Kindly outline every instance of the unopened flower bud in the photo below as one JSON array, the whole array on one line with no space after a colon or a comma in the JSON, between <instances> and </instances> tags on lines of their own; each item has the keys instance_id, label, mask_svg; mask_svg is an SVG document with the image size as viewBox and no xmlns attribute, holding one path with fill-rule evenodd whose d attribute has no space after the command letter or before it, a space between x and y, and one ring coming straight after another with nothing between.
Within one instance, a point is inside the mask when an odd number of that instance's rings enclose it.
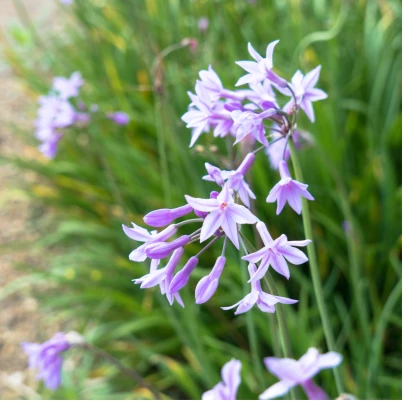
<instances>
[{"instance_id":1,"label":"unopened flower bud","mask_svg":"<svg viewBox=\"0 0 404 404\"><path fill-rule=\"evenodd\" d=\"M175 250L189 243L191 239L188 235L184 235L171 242L160 242L154 243L149 246L145 249L145 252L148 257L152 259L161 259L165 258L171 254Z\"/></svg>"},{"instance_id":2,"label":"unopened flower bud","mask_svg":"<svg viewBox=\"0 0 404 404\"><path fill-rule=\"evenodd\" d=\"M183 268L176 274L170 284L169 289L169 293L176 293L186 285L192 272L198 264L199 260L196 256L190 258Z\"/></svg>"},{"instance_id":3,"label":"unopened flower bud","mask_svg":"<svg viewBox=\"0 0 404 404\"><path fill-rule=\"evenodd\" d=\"M153 227L163 227L169 224L173 221L178 218L186 215L192 212L192 208L189 204L173 209L161 209L153 211L147 214L143 219L146 224Z\"/></svg>"},{"instance_id":4,"label":"unopened flower bud","mask_svg":"<svg viewBox=\"0 0 404 404\"><path fill-rule=\"evenodd\" d=\"M218 287L219 279L224 267L226 262L226 258L224 256L220 256L217 260L210 274L202 278L198 283L195 292L195 298L197 304L202 304L209 300L213 295Z\"/></svg>"},{"instance_id":5,"label":"unopened flower bud","mask_svg":"<svg viewBox=\"0 0 404 404\"><path fill-rule=\"evenodd\" d=\"M255 159L255 154L253 153L248 153L236 171L240 173L244 176L253 163Z\"/></svg>"}]
</instances>

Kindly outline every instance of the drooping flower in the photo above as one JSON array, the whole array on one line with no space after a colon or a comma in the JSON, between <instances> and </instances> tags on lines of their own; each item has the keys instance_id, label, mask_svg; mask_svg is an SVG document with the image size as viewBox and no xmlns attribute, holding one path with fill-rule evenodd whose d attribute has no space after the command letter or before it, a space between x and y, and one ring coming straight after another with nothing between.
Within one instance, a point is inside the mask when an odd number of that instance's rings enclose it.
<instances>
[{"instance_id":1,"label":"drooping flower","mask_svg":"<svg viewBox=\"0 0 404 404\"><path fill-rule=\"evenodd\" d=\"M29 356L29 367L38 371L37 378L44 381L45 386L49 389L56 390L61 382L61 371L63 363L63 359L61 353L69 349L71 345L64 333L59 332L50 339L42 344L23 342L21 345L24 351Z\"/></svg>"},{"instance_id":2,"label":"drooping flower","mask_svg":"<svg viewBox=\"0 0 404 404\"><path fill-rule=\"evenodd\" d=\"M176 219L180 217L184 216L192 212L193 210L189 204L173 209L161 209L153 211L147 214L143 219L146 224L153 227L163 227L171 223Z\"/></svg>"},{"instance_id":3,"label":"drooping flower","mask_svg":"<svg viewBox=\"0 0 404 404\"><path fill-rule=\"evenodd\" d=\"M145 229L133 223L132 224L132 228L122 225L123 230L126 236L136 241L145 242L143 244L131 252L128 258L133 261L140 262L145 261L147 257L146 252L146 248L154 243L166 241L176 233L177 229L176 225L171 225L159 233L155 231L151 232L151 233Z\"/></svg>"},{"instance_id":4,"label":"drooping flower","mask_svg":"<svg viewBox=\"0 0 404 404\"><path fill-rule=\"evenodd\" d=\"M170 242L166 242L162 241L158 242L154 242L150 244L145 248L145 252L148 257L152 259L162 259L167 257L175 250L181 247L183 247L191 241L191 237L187 235L183 235L174 240Z\"/></svg>"},{"instance_id":5,"label":"drooping flower","mask_svg":"<svg viewBox=\"0 0 404 404\"><path fill-rule=\"evenodd\" d=\"M318 81L320 73L321 66L318 66L305 75L299 70L293 75L290 85L295 95L296 99L297 108L302 108L312 123L315 120L312 102L322 100L328 97L324 91L320 89L314 88ZM282 108L288 113L293 113L294 99L293 98ZM279 91L286 95L292 96L291 91L286 87L279 87Z\"/></svg>"},{"instance_id":6,"label":"drooping flower","mask_svg":"<svg viewBox=\"0 0 404 404\"><path fill-rule=\"evenodd\" d=\"M195 299L197 304L202 304L208 301L213 295L217 289L220 277L226 262L226 258L223 256L218 257L214 266L211 272L200 280L197 285L195 291Z\"/></svg>"},{"instance_id":7,"label":"drooping flower","mask_svg":"<svg viewBox=\"0 0 404 404\"><path fill-rule=\"evenodd\" d=\"M198 256L194 256L189 259L185 265L174 277L169 286L169 289L170 293L175 293L177 292L185 286L188 282L191 274L196 267L199 261Z\"/></svg>"},{"instance_id":8,"label":"drooping flower","mask_svg":"<svg viewBox=\"0 0 404 404\"><path fill-rule=\"evenodd\" d=\"M239 61L235 63L241 67L249 73L240 78L236 84L238 86L249 83L255 84L263 81L266 79L280 87L285 87L288 83L283 79L273 72L273 54L274 48L279 41L278 39L269 44L266 51L266 57L264 58L256 52L250 43L248 43L248 50L251 56L257 62L247 61Z\"/></svg>"},{"instance_id":9,"label":"drooping flower","mask_svg":"<svg viewBox=\"0 0 404 404\"><path fill-rule=\"evenodd\" d=\"M214 234L220 227L238 249L239 247L237 224L252 224L257 222L258 218L254 215L245 207L235 203L231 191L226 183L216 199L207 199L195 198L185 195L187 202L195 209L202 212L209 212L203 223L200 236L200 241L203 242Z\"/></svg>"},{"instance_id":10,"label":"drooping flower","mask_svg":"<svg viewBox=\"0 0 404 404\"><path fill-rule=\"evenodd\" d=\"M170 259L165 267L158 270L159 260L153 258L149 273L138 279L133 279L134 284L141 284L140 288L150 288L160 284L161 293L166 296L171 306L175 298L182 307L184 307L184 304L178 292L170 292L169 288L173 278L175 269L176 269L183 254L184 250L182 246L174 251Z\"/></svg>"},{"instance_id":11,"label":"drooping flower","mask_svg":"<svg viewBox=\"0 0 404 404\"><path fill-rule=\"evenodd\" d=\"M106 114L107 118L115 122L117 125L124 126L128 124L130 120L129 116L127 113L120 111L116 112L110 112Z\"/></svg>"},{"instance_id":12,"label":"drooping flower","mask_svg":"<svg viewBox=\"0 0 404 404\"><path fill-rule=\"evenodd\" d=\"M281 380L269 388L258 397L261 399L270 399L285 395L290 389L298 385L302 387L310 400L327 400L329 398L325 391L315 384L311 379L323 369L333 368L339 365L342 361L342 357L339 353L331 352L324 354L320 354L316 348L309 348L306 354L298 360L283 358L270 357L263 359L268 371L277 377Z\"/></svg>"},{"instance_id":13,"label":"drooping flower","mask_svg":"<svg viewBox=\"0 0 404 404\"><path fill-rule=\"evenodd\" d=\"M275 306L277 303L286 304L293 304L298 302L298 300L291 299L273 295L263 292L261 286L259 279L251 282L251 292L247 295L241 300L235 304L231 306L226 307L222 307L223 310L229 310L237 306L237 309L235 313L236 315L244 313L249 310L256 304L261 311L265 312L274 313L275 311ZM256 265L249 263L248 268L251 277L252 279L257 270Z\"/></svg>"},{"instance_id":14,"label":"drooping flower","mask_svg":"<svg viewBox=\"0 0 404 404\"><path fill-rule=\"evenodd\" d=\"M269 266L272 266L274 270L289 279L290 273L286 260L295 265L299 265L308 261L307 256L301 251L294 247L296 246L300 247L307 246L312 240L294 241L288 241L286 236L282 235L275 240L273 240L264 223L260 221L256 226L259 233L264 244L263 248L255 252L242 257L242 259L254 264L261 260L260 266L251 278L250 282L261 279L265 274L269 268Z\"/></svg>"},{"instance_id":15,"label":"drooping flower","mask_svg":"<svg viewBox=\"0 0 404 404\"><path fill-rule=\"evenodd\" d=\"M271 190L266 200L269 203L277 201L277 208L276 212L278 216L287 202L296 213L300 214L302 210L302 205L301 196L309 200L314 200L313 196L307 191L308 185L304 184L292 179L287 164L283 159L279 164L279 170L281 179Z\"/></svg>"},{"instance_id":16,"label":"drooping flower","mask_svg":"<svg viewBox=\"0 0 404 404\"><path fill-rule=\"evenodd\" d=\"M249 209L250 203L249 198L256 199L255 195L251 190L247 182L245 181L244 176L249 168L252 164L256 156L252 153L249 153L237 169L229 171L220 169L208 163L204 163L209 175L202 177L204 180L216 182L219 186L223 185L226 180L229 187L238 193L241 200Z\"/></svg>"},{"instance_id":17,"label":"drooping flower","mask_svg":"<svg viewBox=\"0 0 404 404\"><path fill-rule=\"evenodd\" d=\"M210 390L202 394L202 400L236 400L237 393L241 380L240 371L241 373L241 361L233 359L224 365L221 372L222 380Z\"/></svg>"},{"instance_id":18,"label":"drooping flower","mask_svg":"<svg viewBox=\"0 0 404 404\"><path fill-rule=\"evenodd\" d=\"M234 144L236 144L249 135L265 146L268 146L268 141L265 135L265 130L263 120L275 114L275 109L269 109L261 113L256 113L252 111L244 111L236 110L231 112L231 116L234 121L234 128L236 136L236 140Z\"/></svg>"},{"instance_id":19,"label":"drooping flower","mask_svg":"<svg viewBox=\"0 0 404 404\"><path fill-rule=\"evenodd\" d=\"M53 89L58 93L59 97L65 100L69 98L78 96L80 87L84 84L84 80L82 78L80 72L73 72L69 78L61 77L55 77L53 80Z\"/></svg>"}]
</instances>

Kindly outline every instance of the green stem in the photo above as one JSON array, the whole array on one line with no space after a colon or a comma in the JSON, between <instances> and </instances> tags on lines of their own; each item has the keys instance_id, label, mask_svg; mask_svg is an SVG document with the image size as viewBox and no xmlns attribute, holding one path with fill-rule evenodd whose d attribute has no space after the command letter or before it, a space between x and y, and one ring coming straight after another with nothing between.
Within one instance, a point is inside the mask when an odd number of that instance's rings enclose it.
<instances>
[{"instance_id":1,"label":"green stem","mask_svg":"<svg viewBox=\"0 0 404 404\"><path fill-rule=\"evenodd\" d=\"M324 297L319 270L316 257L315 247L312 241L307 247L311 274L315 295L319 309L321 319L328 350L331 351L335 351L335 343L329 316ZM302 214L305 237L307 239L313 240L313 236L308 201L304 198L302 198ZM298 181L304 183L302 172L295 147L293 142L289 142L291 157L296 179ZM337 389L339 396L343 391L343 386L340 374L339 373L338 368L334 368L333 371Z\"/></svg>"},{"instance_id":2,"label":"green stem","mask_svg":"<svg viewBox=\"0 0 404 404\"><path fill-rule=\"evenodd\" d=\"M254 323L251 312L250 311L246 313L245 312L247 321L247 331L249 343L251 350L255 372L261 389L265 389L265 381L263 377L263 369L262 360L260 355L257 336ZM242 273L243 283L244 287L247 287L247 272L245 269ZM239 234L239 240L245 254L249 254L242 239ZM245 289L244 291L246 294L247 292ZM241 256L241 250L240 252L240 258Z\"/></svg>"}]
</instances>

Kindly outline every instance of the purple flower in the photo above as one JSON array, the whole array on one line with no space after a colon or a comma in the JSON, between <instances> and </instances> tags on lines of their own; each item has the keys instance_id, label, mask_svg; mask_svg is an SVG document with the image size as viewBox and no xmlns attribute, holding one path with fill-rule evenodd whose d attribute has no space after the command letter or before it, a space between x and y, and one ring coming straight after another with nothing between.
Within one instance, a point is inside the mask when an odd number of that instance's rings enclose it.
<instances>
[{"instance_id":1,"label":"purple flower","mask_svg":"<svg viewBox=\"0 0 404 404\"><path fill-rule=\"evenodd\" d=\"M46 157L50 159L54 158L57 152L58 144L62 136L62 134L55 132L54 132L48 137L47 137L39 147L39 151Z\"/></svg>"},{"instance_id":2,"label":"purple flower","mask_svg":"<svg viewBox=\"0 0 404 404\"><path fill-rule=\"evenodd\" d=\"M167 257L175 250L181 247L183 247L191 241L191 236L184 235L171 242L157 242L150 244L145 248L145 252L148 257L152 259L162 259Z\"/></svg>"},{"instance_id":3,"label":"purple flower","mask_svg":"<svg viewBox=\"0 0 404 404\"><path fill-rule=\"evenodd\" d=\"M209 174L201 178L205 179L204 180L216 182L219 186L223 185L226 180L229 187L238 193L242 202L249 208L250 204L249 198L256 199L254 194L247 183L244 179L244 175L252 164L256 156L252 153L249 153L237 169L230 171L222 170L208 163L204 163Z\"/></svg>"},{"instance_id":4,"label":"purple flower","mask_svg":"<svg viewBox=\"0 0 404 404\"><path fill-rule=\"evenodd\" d=\"M265 135L265 130L263 122L264 119L275 114L275 109L270 109L258 114L252 111L244 111L236 110L231 112L231 116L234 122L234 128L236 135L236 140L234 144L236 144L249 135L254 138L265 146L268 146L268 141Z\"/></svg>"},{"instance_id":5,"label":"purple flower","mask_svg":"<svg viewBox=\"0 0 404 404\"><path fill-rule=\"evenodd\" d=\"M221 374L223 380L213 387L213 389L206 392L202 394L202 400L236 400L237 391L241 382L241 378L240 374L241 370L241 361L234 359L225 364L222 369Z\"/></svg>"},{"instance_id":6,"label":"purple flower","mask_svg":"<svg viewBox=\"0 0 404 404\"><path fill-rule=\"evenodd\" d=\"M183 268L175 275L169 286L169 292L171 293L175 293L177 292L185 286L189 280L191 274L196 267L199 261L198 257L195 256L190 258Z\"/></svg>"},{"instance_id":7,"label":"purple flower","mask_svg":"<svg viewBox=\"0 0 404 404\"><path fill-rule=\"evenodd\" d=\"M60 0L60 2L64 5L71 5L73 2L73 0Z\"/></svg>"},{"instance_id":8,"label":"purple flower","mask_svg":"<svg viewBox=\"0 0 404 404\"><path fill-rule=\"evenodd\" d=\"M282 235L275 240L273 240L264 223L260 221L256 226L259 233L264 244L263 248L255 252L245 256L242 259L254 264L261 260L259 268L251 278L249 282L253 282L262 278L270 267L268 266L272 266L274 270L289 279L290 273L286 260L295 265L299 265L308 261L307 256L302 252L293 246L303 247L308 245L312 240L294 241L288 241L286 236Z\"/></svg>"},{"instance_id":9,"label":"purple flower","mask_svg":"<svg viewBox=\"0 0 404 404\"><path fill-rule=\"evenodd\" d=\"M307 191L308 185L304 184L292 179L286 162L283 159L279 164L279 170L281 179L271 190L266 200L269 203L277 201L277 208L276 212L278 216L287 202L296 213L300 214L302 210L302 205L301 196L309 200L314 200L313 196Z\"/></svg>"},{"instance_id":10,"label":"purple flower","mask_svg":"<svg viewBox=\"0 0 404 404\"><path fill-rule=\"evenodd\" d=\"M187 195L185 197L188 203L195 209L202 212L209 212L209 213L204 220L201 231L200 240L202 242L211 237L220 227L238 249L239 247L237 224L252 224L257 222L258 218L251 213L247 208L235 203L231 193L231 191L226 183L217 198L206 199L194 198Z\"/></svg>"},{"instance_id":11,"label":"purple flower","mask_svg":"<svg viewBox=\"0 0 404 404\"><path fill-rule=\"evenodd\" d=\"M81 76L80 72L73 72L69 78L61 77L55 77L53 80L53 89L58 93L59 97L65 100L69 98L78 96L80 87L85 83ZM64 3L67 4L71 4L71 0L70 3Z\"/></svg>"},{"instance_id":12,"label":"purple flower","mask_svg":"<svg viewBox=\"0 0 404 404\"><path fill-rule=\"evenodd\" d=\"M61 382L61 370L63 363L63 359L60 355L60 353L68 350L71 346L64 333L59 332L50 339L42 344L24 342L21 344L22 348L29 358L29 367L37 370L38 373L37 378L44 381L45 385L48 389L55 390L57 389Z\"/></svg>"},{"instance_id":13,"label":"purple flower","mask_svg":"<svg viewBox=\"0 0 404 404\"><path fill-rule=\"evenodd\" d=\"M151 245L151 244L168 240L171 237L176 233L177 229L176 225L171 225L159 233L156 230L150 233L145 229L132 223L132 228L122 225L123 230L126 236L136 241L145 242L143 244L131 252L128 258L133 261L140 262L145 261L147 257L146 252L146 248Z\"/></svg>"},{"instance_id":14,"label":"purple flower","mask_svg":"<svg viewBox=\"0 0 404 404\"><path fill-rule=\"evenodd\" d=\"M147 214L143 219L146 224L153 227L163 227L169 224L173 221L178 218L186 215L192 212L193 210L189 204L173 209L161 209L153 211Z\"/></svg>"},{"instance_id":15,"label":"purple flower","mask_svg":"<svg viewBox=\"0 0 404 404\"><path fill-rule=\"evenodd\" d=\"M287 83L286 81L274 73L272 69L273 67L273 54L274 48L279 41L279 39L270 43L267 48L266 53L266 57L262 58L254 49L250 43L248 43L248 50L252 58L256 60L256 62L246 61L240 61L235 63L248 72L245 76L241 77L235 85L238 86L249 83L255 84L263 81L266 79L270 80L272 83L276 84L280 87L286 87Z\"/></svg>"},{"instance_id":16,"label":"purple flower","mask_svg":"<svg viewBox=\"0 0 404 404\"><path fill-rule=\"evenodd\" d=\"M118 125L123 126L127 125L129 123L130 119L127 113L120 111L116 112L113 112L107 113L107 118L113 121Z\"/></svg>"},{"instance_id":17,"label":"purple flower","mask_svg":"<svg viewBox=\"0 0 404 404\"><path fill-rule=\"evenodd\" d=\"M270 357L263 359L268 371L273 374L281 380L269 388L259 396L259 399L270 399L282 396L288 392L292 388L300 384L310 400L324 400L329 399L325 392L311 380L315 375L323 369L333 368L339 365L342 361L342 357L339 353L331 352L324 354L320 354L316 348L309 348L306 354L297 361L293 359Z\"/></svg>"},{"instance_id":18,"label":"purple flower","mask_svg":"<svg viewBox=\"0 0 404 404\"><path fill-rule=\"evenodd\" d=\"M202 304L209 300L213 295L217 289L220 277L226 262L226 258L223 256L218 257L214 266L211 272L206 276L201 279L198 283L195 290L195 298L197 304Z\"/></svg>"},{"instance_id":19,"label":"purple flower","mask_svg":"<svg viewBox=\"0 0 404 404\"><path fill-rule=\"evenodd\" d=\"M327 98L327 94L322 90L314 88L318 81L320 73L321 66L317 66L317 67L304 76L300 70L297 71L292 78L291 83L289 84L295 94L296 98L297 107L302 108L312 123L315 120L312 102L325 99ZM294 100L292 98L285 106L283 109L288 113L293 113ZM292 95L289 89L280 87L279 91L284 94L290 96Z\"/></svg>"},{"instance_id":20,"label":"purple flower","mask_svg":"<svg viewBox=\"0 0 404 404\"><path fill-rule=\"evenodd\" d=\"M163 268L158 270L159 260L153 259L150 269L150 273L145 275L138 279L133 279L134 284L141 284L140 288L150 288L160 284L161 293L166 296L171 306L175 300L184 308L184 304L178 292L170 292L169 287L172 281L174 272L179 263L184 251L183 247L175 250L166 266Z\"/></svg>"},{"instance_id":21,"label":"purple flower","mask_svg":"<svg viewBox=\"0 0 404 404\"><path fill-rule=\"evenodd\" d=\"M201 17L198 21L198 27L199 31L203 33L208 29L209 23L209 19L206 17Z\"/></svg>"},{"instance_id":22,"label":"purple flower","mask_svg":"<svg viewBox=\"0 0 404 404\"><path fill-rule=\"evenodd\" d=\"M229 310L237 306L237 309L235 313L236 315L244 313L248 311L256 304L261 311L271 313L275 313L275 306L277 303L286 304L293 304L299 302L297 300L276 296L263 292L261 287L260 280L254 280L251 284L251 292L247 295L241 300L235 304L231 306L227 307L222 307L223 310ZM248 268L251 277L252 279L257 270L256 265L249 263Z\"/></svg>"}]
</instances>

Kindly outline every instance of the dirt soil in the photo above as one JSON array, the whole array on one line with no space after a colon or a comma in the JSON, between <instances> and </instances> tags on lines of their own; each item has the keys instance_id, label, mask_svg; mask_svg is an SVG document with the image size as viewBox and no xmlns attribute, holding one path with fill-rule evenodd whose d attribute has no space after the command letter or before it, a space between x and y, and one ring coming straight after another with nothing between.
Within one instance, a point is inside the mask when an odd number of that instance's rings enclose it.
<instances>
[{"instance_id":1,"label":"dirt soil","mask_svg":"<svg viewBox=\"0 0 404 404\"><path fill-rule=\"evenodd\" d=\"M15 293L8 293L19 278L27 275L27 271L18 270L17 267L28 267L41 264L30 250L30 242L41 235L39 228L30 224L35 211L38 217L37 207L32 204L24 194L24 183L35 181L35 176L31 173L24 173L9 164L0 164L0 306L0 399L38 399L42 398L36 393L36 382L31 372L27 370L27 358L19 346L22 341L40 341L53 335L58 326L45 320L38 310L38 305L33 295L34 286L23 283ZM12 125L31 131L32 123L32 113L35 109L32 98L27 97L19 81L5 62L0 51L0 155L35 155L36 151L33 147L25 146L18 137L13 134ZM57 4L50 0L26 0L21 1L34 25L40 27L39 32L46 35L45 29L52 29ZM0 30L4 31L10 24L21 23L13 0L0 0ZM0 48L4 37L0 35ZM18 242L19 248L11 247ZM47 214L40 211L40 215L46 216Z\"/></svg>"}]
</instances>

